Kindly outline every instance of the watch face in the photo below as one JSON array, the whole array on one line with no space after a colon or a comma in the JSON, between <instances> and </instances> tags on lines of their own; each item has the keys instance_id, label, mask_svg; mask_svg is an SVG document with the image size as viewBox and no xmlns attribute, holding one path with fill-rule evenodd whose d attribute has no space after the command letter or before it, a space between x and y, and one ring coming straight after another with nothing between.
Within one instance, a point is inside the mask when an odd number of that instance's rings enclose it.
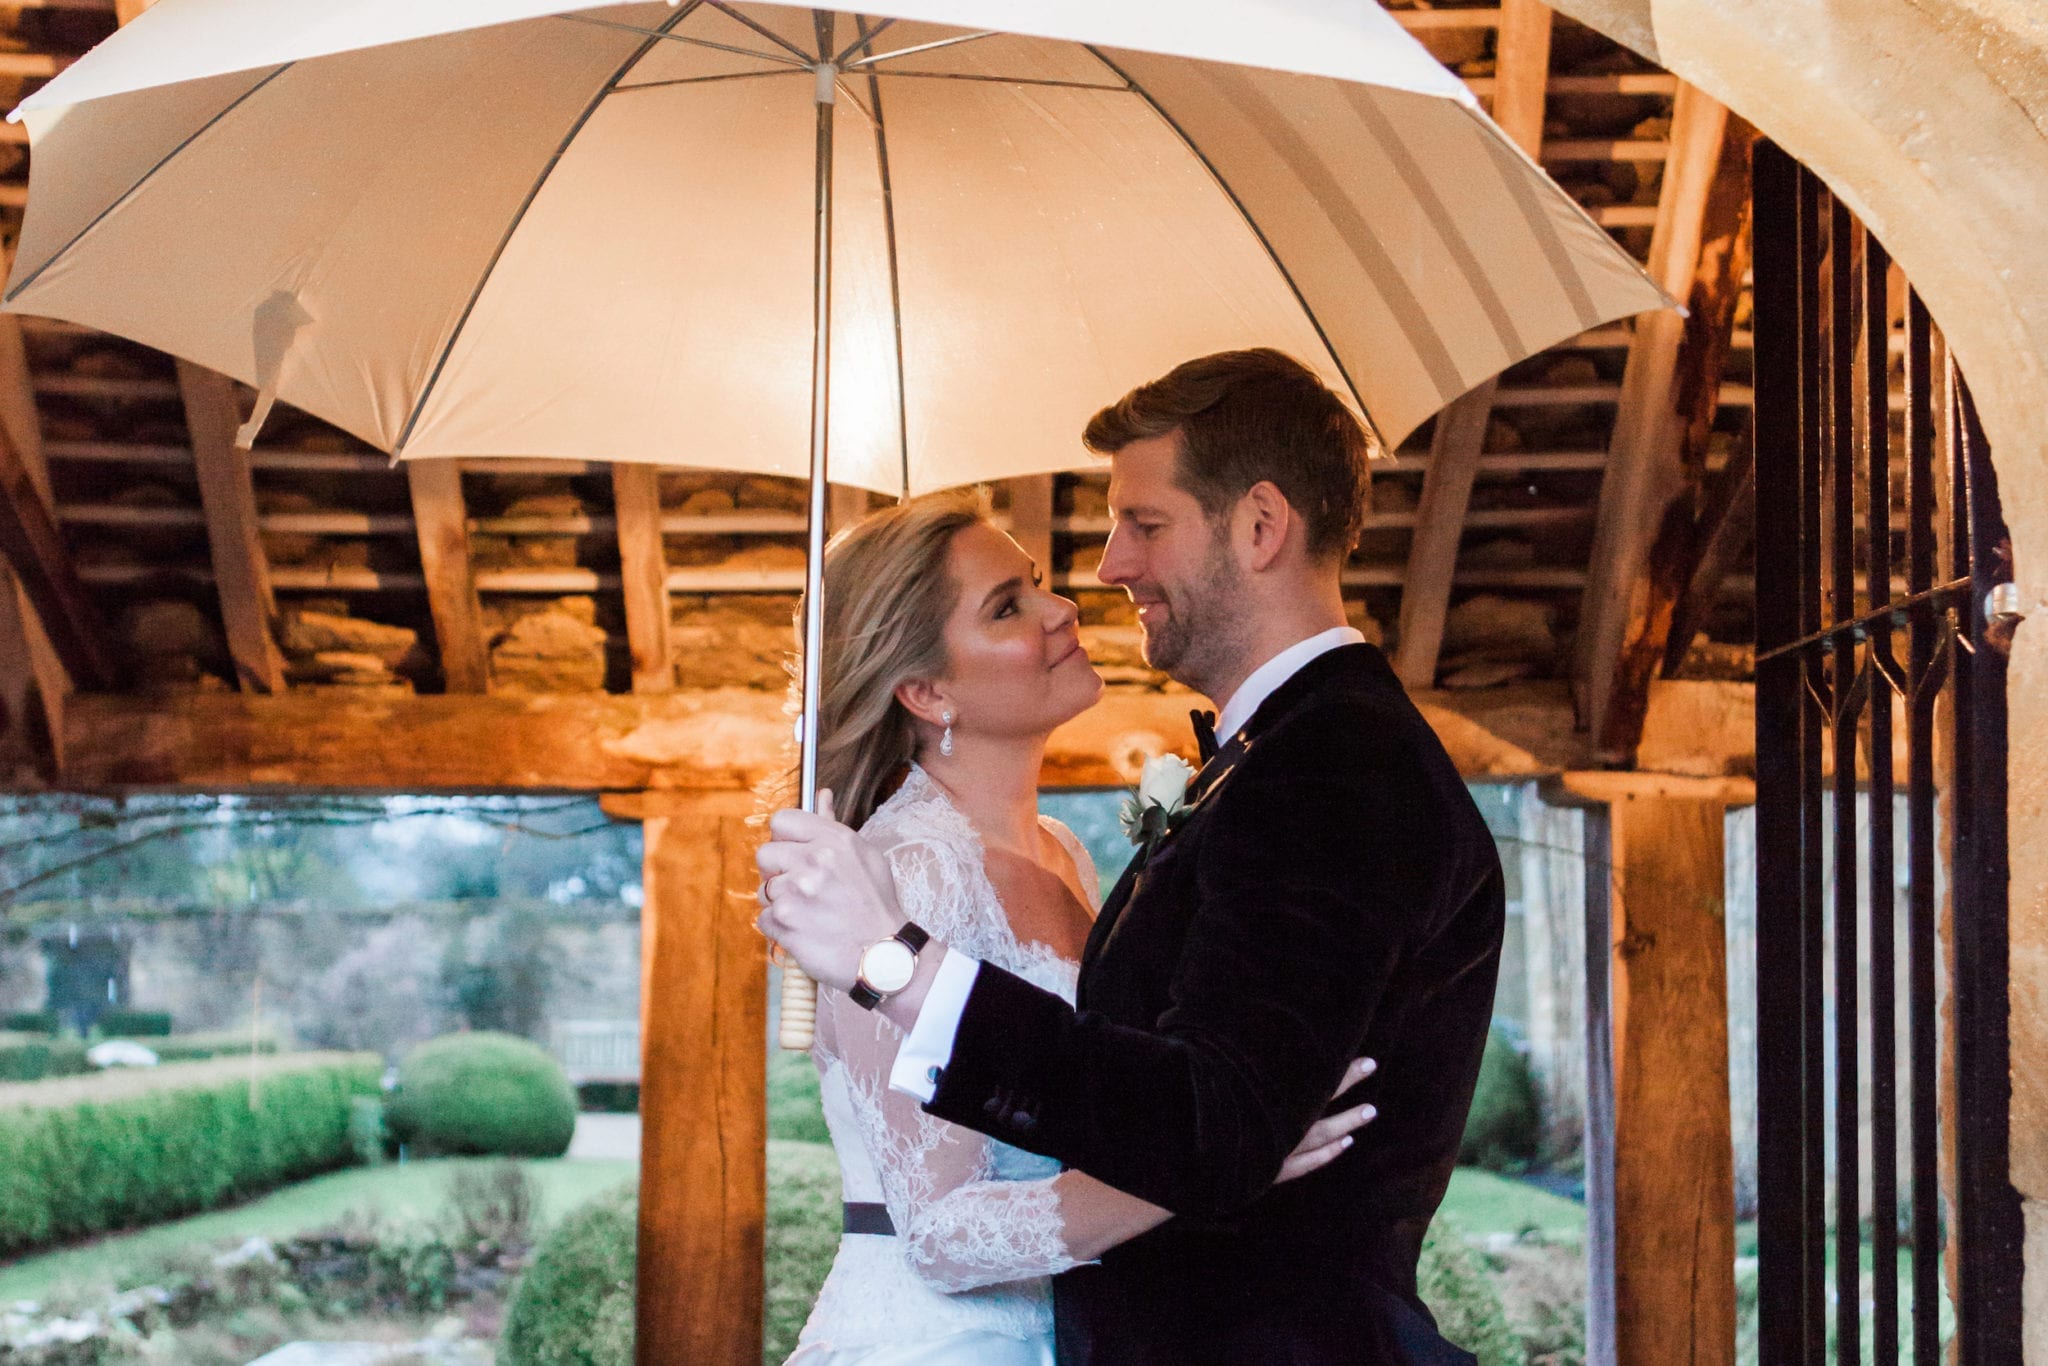
<instances>
[{"instance_id":1,"label":"watch face","mask_svg":"<svg viewBox=\"0 0 2048 1366\"><path fill-rule=\"evenodd\" d=\"M894 938L870 946L861 958L860 975L874 990L885 994L900 991L908 985L915 971L916 957L907 946Z\"/></svg>"}]
</instances>

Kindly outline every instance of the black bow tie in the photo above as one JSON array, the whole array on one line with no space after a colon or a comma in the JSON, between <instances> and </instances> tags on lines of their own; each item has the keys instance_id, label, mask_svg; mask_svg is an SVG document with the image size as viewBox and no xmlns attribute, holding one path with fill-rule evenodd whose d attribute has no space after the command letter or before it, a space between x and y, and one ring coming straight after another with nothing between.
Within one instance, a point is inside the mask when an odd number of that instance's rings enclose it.
<instances>
[{"instance_id":1,"label":"black bow tie","mask_svg":"<svg viewBox=\"0 0 2048 1366\"><path fill-rule=\"evenodd\" d=\"M1214 712L1197 709L1189 712L1196 742L1199 764L1206 765L1217 752L1219 747L1214 727L1216 717Z\"/></svg>"}]
</instances>

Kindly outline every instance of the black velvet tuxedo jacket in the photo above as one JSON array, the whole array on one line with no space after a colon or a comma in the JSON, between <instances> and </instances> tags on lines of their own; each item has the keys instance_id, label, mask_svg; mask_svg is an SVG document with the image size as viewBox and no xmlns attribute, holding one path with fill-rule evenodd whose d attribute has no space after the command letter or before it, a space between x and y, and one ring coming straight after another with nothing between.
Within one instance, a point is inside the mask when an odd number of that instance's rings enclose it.
<instances>
[{"instance_id":1,"label":"black velvet tuxedo jacket","mask_svg":"<svg viewBox=\"0 0 2048 1366\"><path fill-rule=\"evenodd\" d=\"M1080 970L1078 1008L984 963L928 1111L1081 1170L1176 1213L1164 1226L1054 1280L1058 1355L1064 1366L1185 1366L1189 1363L1467 1363L1473 1358L1444 1341L1415 1292L1420 1242L1449 1182L1490 1022L1504 919L1503 879L1494 843L1459 774L1375 647L1353 644L1318 656L1275 691L1196 778L1194 811L1112 893L1093 929ZM1338 1104L1376 1103L1380 1114L1329 1167L1282 1187L1272 1184L1282 1162L1321 1114L1349 1060L1376 1057L1379 1070Z\"/></svg>"}]
</instances>

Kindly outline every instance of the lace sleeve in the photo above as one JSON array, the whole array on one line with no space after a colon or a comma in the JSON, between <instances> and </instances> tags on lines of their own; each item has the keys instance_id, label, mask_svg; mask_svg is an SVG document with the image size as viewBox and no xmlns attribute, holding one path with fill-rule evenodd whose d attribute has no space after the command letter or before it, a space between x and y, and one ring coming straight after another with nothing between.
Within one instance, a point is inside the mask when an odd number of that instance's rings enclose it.
<instances>
[{"instance_id":1,"label":"lace sleeve","mask_svg":"<svg viewBox=\"0 0 2048 1366\"><path fill-rule=\"evenodd\" d=\"M948 1293L1057 1273L1080 1263L1069 1254L1061 1215L1061 1178L1025 1181L996 1179L993 1140L927 1115L914 1099L889 1089L888 1075L903 1034L883 1017L855 1006L841 992L820 991L820 1049L843 1064L861 1133L912 1270L932 1287ZM975 953L975 916L999 915L995 907L978 907L961 852L940 841L912 840L888 850L905 914L964 952Z\"/></svg>"}]
</instances>

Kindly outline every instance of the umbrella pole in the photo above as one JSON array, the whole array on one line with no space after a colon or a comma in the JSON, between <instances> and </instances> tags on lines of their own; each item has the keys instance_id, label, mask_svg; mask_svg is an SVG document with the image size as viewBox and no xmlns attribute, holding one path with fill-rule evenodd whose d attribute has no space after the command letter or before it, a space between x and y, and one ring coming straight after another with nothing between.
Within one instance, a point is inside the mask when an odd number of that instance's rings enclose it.
<instances>
[{"instance_id":1,"label":"umbrella pole","mask_svg":"<svg viewBox=\"0 0 2048 1366\"><path fill-rule=\"evenodd\" d=\"M828 493L829 388L832 228L833 127L837 68L823 59L817 68L816 104L817 118L813 401L806 574L803 621L802 676L802 712L800 722L800 803L805 811L817 810L819 722L822 654L822 578ZM778 1043L785 1051L806 1052L812 1047L816 1015L816 984L793 965L785 965L781 991Z\"/></svg>"}]
</instances>

